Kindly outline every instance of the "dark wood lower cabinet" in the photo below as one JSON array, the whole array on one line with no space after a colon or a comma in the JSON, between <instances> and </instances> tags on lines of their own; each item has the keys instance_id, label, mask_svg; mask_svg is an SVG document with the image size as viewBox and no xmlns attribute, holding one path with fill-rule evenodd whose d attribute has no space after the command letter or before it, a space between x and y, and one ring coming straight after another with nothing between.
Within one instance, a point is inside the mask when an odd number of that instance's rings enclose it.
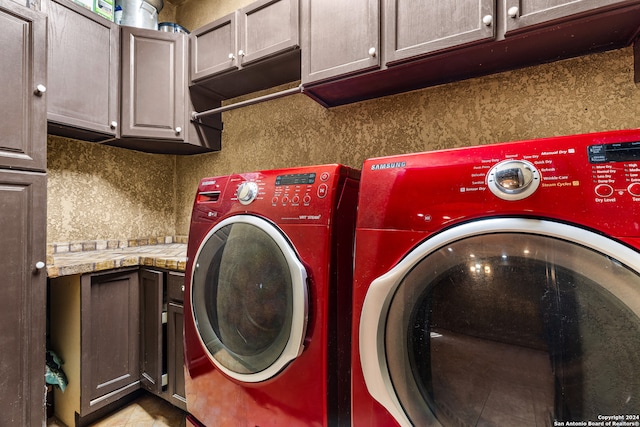
<instances>
[{"instance_id":1,"label":"dark wood lower cabinet","mask_svg":"<svg viewBox=\"0 0 640 427\"><path fill-rule=\"evenodd\" d=\"M127 269L82 275L68 276L51 279L49 285L50 335L51 347L64 361L63 369L68 379L68 386L64 393L55 389L55 415L68 426L85 426L114 409L144 389L182 409L186 409L184 389L182 311L183 273L138 267Z\"/></svg>"},{"instance_id":2,"label":"dark wood lower cabinet","mask_svg":"<svg viewBox=\"0 0 640 427\"><path fill-rule=\"evenodd\" d=\"M138 267L101 273L60 277L49 280L49 330L50 348L64 360L63 369L69 382L63 394L60 389L54 389L54 405L55 415L68 426L85 426L109 412L125 398L140 389L139 372L139 300Z\"/></svg>"},{"instance_id":3,"label":"dark wood lower cabinet","mask_svg":"<svg viewBox=\"0 0 640 427\"><path fill-rule=\"evenodd\" d=\"M19 172L0 169L0 256L3 262L2 298L0 298L0 385L0 426L41 426L45 417L44 395L45 391L45 341L46 273L44 269L38 269L39 261L44 268L45 246L46 174L42 173Z\"/></svg>"},{"instance_id":4,"label":"dark wood lower cabinet","mask_svg":"<svg viewBox=\"0 0 640 427\"><path fill-rule=\"evenodd\" d=\"M163 313L163 289L165 272L147 269L140 269L140 344L141 348L140 357L140 376L142 387L153 393L158 394L162 392L163 374L167 373L163 361L163 332L166 328Z\"/></svg>"},{"instance_id":5,"label":"dark wood lower cabinet","mask_svg":"<svg viewBox=\"0 0 640 427\"><path fill-rule=\"evenodd\" d=\"M168 315L168 337L167 341L168 369L168 381L166 393L167 398L172 404L186 411L185 374L184 369L183 312L184 274L176 272L169 272L167 282L168 307L167 311Z\"/></svg>"},{"instance_id":6,"label":"dark wood lower cabinet","mask_svg":"<svg viewBox=\"0 0 640 427\"><path fill-rule=\"evenodd\" d=\"M138 303L139 299L138 274L137 270L82 276L81 283L81 414L88 414L113 402L139 388L139 345L138 338L139 324Z\"/></svg>"},{"instance_id":7,"label":"dark wood lower cabinet","mask_svg":"<svg viewBox=\"0 0 640 427\"><path fill-rule=\"evenodd\" d=\"M183 321L182 298L184 279L184 273L143 268L140 270L141 314L140 328L142 352L140 360L142 385L149 391L182 409L186 409L186 402L184 389L183 350Z\"/></svg>"}]
</instances>

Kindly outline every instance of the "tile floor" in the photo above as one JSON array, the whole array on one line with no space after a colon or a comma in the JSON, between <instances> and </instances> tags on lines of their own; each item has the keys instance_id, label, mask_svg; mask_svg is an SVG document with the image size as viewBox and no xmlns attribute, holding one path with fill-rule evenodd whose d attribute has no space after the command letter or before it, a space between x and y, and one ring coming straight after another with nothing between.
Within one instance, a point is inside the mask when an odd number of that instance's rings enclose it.
<instances>
[{"instance_id":1,"label":"tile floor","mask_svg":"<svg viewBox=\"0 0 640 427\"><path fill-rule=\"evenodd\" d=\"M185 427L185 413L159 398L148 394L145 394L140 397L118 411L90 425L90 427ZM68 427L53 416L47 420L47 427Z\"/></svg>"}]
</instances>

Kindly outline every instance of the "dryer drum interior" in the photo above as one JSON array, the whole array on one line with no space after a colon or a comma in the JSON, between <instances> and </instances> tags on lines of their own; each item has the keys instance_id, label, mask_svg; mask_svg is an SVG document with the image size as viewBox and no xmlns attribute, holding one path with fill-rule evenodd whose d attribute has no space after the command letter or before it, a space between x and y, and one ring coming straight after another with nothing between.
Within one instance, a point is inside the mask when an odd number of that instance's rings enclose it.
<instances>
[{"instance_id":1,"label":"dryer drum interior","mask_svg":"<svg viewBox=\"0 0 640 427\"><path fill-rule=\"evenodd\" d=\"M601 414L637 414L640 410L640 376L634 375L640 368L640 275L616 260L590 248L559 238L528 233L509 232L477 235L455 241L429 253L404 274L391 298L384 330L384 350L391 383L403 410L414 425L431 425L434 416L443 425L476 425L485 419L496 418L496 411L505 411L522 418L523 425L544 425L563 420L597 420Z\"/></svg>"},{"instance_id":2,"label":"dryer drum interior","mask_svg":"<svg viewBox=\"0 0 640 427\"><path fill-rule=\"evenodd\" d=\"M289 343L292 328L294 304L294 286L291 266L281 247L270 234L256 225L240 221L218 227L206 240L197 255L192 282L192 300L193 314L199 336L211 359L228 372L246 375L262 372L276 363Z\"/></svg>"}]
</instances>

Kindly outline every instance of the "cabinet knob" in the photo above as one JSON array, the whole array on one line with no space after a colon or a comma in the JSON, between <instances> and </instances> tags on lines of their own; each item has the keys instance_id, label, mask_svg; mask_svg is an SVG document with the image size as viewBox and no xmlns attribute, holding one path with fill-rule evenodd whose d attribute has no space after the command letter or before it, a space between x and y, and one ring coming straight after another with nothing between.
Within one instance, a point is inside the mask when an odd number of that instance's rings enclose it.
<instances>
[{"instance_id":1,"label":"cabinet knob","mask_svg":"<svg viewBox=\"0 0 640 427\"><path fill-rule=\"evenodd\" d=\"M181 127L176 127L175 129L175 133L179 135L180 134L182 130Z\"/></svg>"},{"instance_id":2,"label":"cabinet knob","mask_svg":"<svg viewBox=\"0 0 640 427\"><path fill-rule=\"evenodd\" d=\"M229 60L234 60L235 58L235 57L233 53L229 53L230 54L228 56Z\"/></svg>"},{"instance_id":3,"label":"cabinet knob","mask_svg":"<svg viewBox=\"0 0 640 427\"><path fill-rule=\"evenodd\" d=\"M42 270L45 266L47 264L43 263L45 262L39 261L35 264L35 268L38 270Z\"/></svg>"},{"instance_id":4,"label":"cabinet knob","mask_svg":"<svg viewBox=\"0 0 640 427\"><path fill-rule=\"evenodd\" d=\"M118 123L116 121L112 121L110 124L110 128L115 130L117 127Z\"/></svg>"},{"instance_id":5,"label":"cabinet knob","mask_svg":"<svg viewBox=\"0 0 640 427\"><path fill-rule=\"evenodd\" d=\"M183 284L181 287L181 291L184 292L185 288L185 287Z\"/></svg>"},{"instance_id":6,"label":"cabinet knob","mask_svg":"<svg viewBox=\"0 0 640 427\"><path fill-rule=\"evenodd\" d=\"M519 8L515 6L509 8L507 12L508 16L512 18L514 18L518 17L519 12Z\"/></svg>"},{"instance_id":7,"label":"cabinet knob","mask_svg":"<svg viewBox=\"0 0 640 427\"><path fill-rule=\"evenodd\" d=\"M371 57L375 57L377 53L376 49L375 47L371 47L368 52L368 53Z\"/></svg>"},{"instance_id":8,"label":"cabinet knob","mask_svg":"<svg viewBox=\"0 0 640 427\"><path fill-rule=\"evenodd\" d=\"M46 86L42 85L43 84L38 84L35 89L34 94L38 96L42 96L46 91Z\"/></svg>"},{"instance_id":9,"label":"cabinet knob","mask_svg":"<svg viewBox=\"0 0 640 427\"><path fill-rule=\"evenodd\" d=\"M245 52L243 50L239 50L238 52L238 56L240 57L244 57L245 56Z\"/></svg>"},{"instance_id":10,"label":"cabinet knob","mask_svg":"<svg viewBox=\"0 0 640 427\"><path fill-rule=\"evenodd\" d=\"M483 24L486 26L491 26L492 24L493 19L492 15L485 15L482 19Z\"/></svg>"}]
</instances>

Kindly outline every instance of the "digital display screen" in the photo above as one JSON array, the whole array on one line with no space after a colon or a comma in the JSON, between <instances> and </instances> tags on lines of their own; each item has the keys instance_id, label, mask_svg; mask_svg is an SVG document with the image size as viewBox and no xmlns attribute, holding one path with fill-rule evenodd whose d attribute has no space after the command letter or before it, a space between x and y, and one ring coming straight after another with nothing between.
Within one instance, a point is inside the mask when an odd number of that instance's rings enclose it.
<instances>
[{"instance_id":1,"label":"digital display screen","mask_svg":"<svg viewBox=\"0 0 640 427\"><path fill-rule=\"evenodd\" d=\"M590 163L626 162L633 161L640 161L640 141L636 141L634 142L628 142L596 145L588 146L588 155Z\"/></svg>"},{"instance_id":2,"label":"digital display screen","mask_svg":"<svg viewBox=\"0 0 640 427\"><path fill-rule=\"evenodd\" d=\"M289 185L303 185L314 184L316 177L316 173L306 173L304 174L299 174L281 175L276 177L275 186Z\"/></svg>"}]
</instances>

